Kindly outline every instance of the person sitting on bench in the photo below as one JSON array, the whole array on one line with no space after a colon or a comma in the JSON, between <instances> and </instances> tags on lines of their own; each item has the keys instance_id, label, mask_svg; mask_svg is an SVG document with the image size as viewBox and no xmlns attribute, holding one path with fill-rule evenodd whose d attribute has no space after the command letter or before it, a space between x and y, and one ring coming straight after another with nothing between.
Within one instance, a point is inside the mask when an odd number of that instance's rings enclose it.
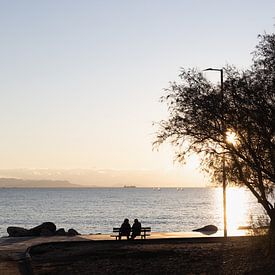
<instances>
[{"instance_id":1,"label":"person sitting on bench","mask_svg":"<svg viewBox=\"0 0 275 275\"><path fill-rule=\"evenodd\" d=\"M135 219L133 224L132 227L132 232L131 239L133 239L137 236L140 236L141 234L141 223L137 220L139 219Z\"/></svg>"},{"instance_id":2,"label":"person sitting on bench","mask_svg":"<svg viewBox=\"0 0 275 275\"><path fill-rule=\"evenodd\" d=\"M131 227L129 223L129 219L126 218L122 224L119 231L119 240L121 240L121 236L126 236L128 241L129 239L130 234L131 230Z\"/></svg>"}]
</instances>

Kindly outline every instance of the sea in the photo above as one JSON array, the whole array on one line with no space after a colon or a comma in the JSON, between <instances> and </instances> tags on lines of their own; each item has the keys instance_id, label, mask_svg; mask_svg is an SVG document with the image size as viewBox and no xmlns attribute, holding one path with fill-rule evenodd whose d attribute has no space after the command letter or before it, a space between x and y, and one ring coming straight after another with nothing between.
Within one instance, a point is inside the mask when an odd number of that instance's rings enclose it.
<instances>
[{"instance_id":1,"label":"sea","mask_svg":"<svg viewBox=\"0 0 275 275\"><path fill-rule=\"evenodd\" d=\"M150 226L153 232L189 232L197 228L210 224L216 225L219 229L223 231L223 196L221 188L79 188L67 189L51 188L38 189L2 188L0 192L0 236L7 236L7 227L12 226L30 228L47 221L54 222L58 228L68 229L73 228L82 234L110 234L113 227L119 227L125 218L129 219L131 224L136 217L145 226ZM264 215L263 210L249 190L238 188L227 188L227 219L229 235L234 235L238 226L245 226Z\"/></svg>"}]
</instances>

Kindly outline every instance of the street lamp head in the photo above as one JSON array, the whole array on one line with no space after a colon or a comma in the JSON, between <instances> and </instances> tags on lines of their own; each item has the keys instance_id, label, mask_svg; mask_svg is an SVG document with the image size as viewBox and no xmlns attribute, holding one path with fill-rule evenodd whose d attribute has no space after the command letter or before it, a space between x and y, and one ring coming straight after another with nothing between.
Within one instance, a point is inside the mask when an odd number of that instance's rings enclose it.
<instances>
[{"instance_id":1,"label":"street lamp head","mask_svg":"<svg viewBox=\"0 0 275 275\"><path fill-rule=\"evenodd\" d=\"M223 71L222 67L221 69L213 68L209 67L211 68L204 69L203 71L218 71L222 72Z\"/></svg>"},{"instance_id":2,"label":"street lamp head","mask_svg":"<svg viewBox=\"0 0 275 275\"><path fill-rule=\"evenodd\" d=\"M202 70L204 71L212 71L214 69L212 68L208 68L206 69Z\"/></svg>"}]
</instances>

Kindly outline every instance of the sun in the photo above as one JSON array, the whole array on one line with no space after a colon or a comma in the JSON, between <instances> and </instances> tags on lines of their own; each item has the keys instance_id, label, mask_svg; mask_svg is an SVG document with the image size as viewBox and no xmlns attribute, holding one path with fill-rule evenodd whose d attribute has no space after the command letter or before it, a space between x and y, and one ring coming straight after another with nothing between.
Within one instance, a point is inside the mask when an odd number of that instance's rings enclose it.
<instances>
[{"instance_id":1,"label":"sun","mask_svg":"<svg viewBox=\"0 0 275 275\"><path fill-rule=\"evenodd\" d=\"M238 140L237 134L233 131L232 130L228 130L226 133L226 141L231 144L234 145L236 145Z\"/></svg>"}]
</instances>

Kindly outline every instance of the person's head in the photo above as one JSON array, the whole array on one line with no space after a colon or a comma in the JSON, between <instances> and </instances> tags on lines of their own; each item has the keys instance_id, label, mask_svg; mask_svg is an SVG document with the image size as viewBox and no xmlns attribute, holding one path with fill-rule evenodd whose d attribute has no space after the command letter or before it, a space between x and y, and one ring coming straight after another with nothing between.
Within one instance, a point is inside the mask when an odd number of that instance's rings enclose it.
<instances>
[{"instance_id":1,"label":"person's head","mask_svg":"<svg viewBox=\"0 0 275 275\"><path fill-rule=\"evenodd\" d=\"M124 221L124 223L129 223L129 219L126 218Z\"/></svg>"},{"instance_id":2,"label":"person's head","mask_svg":"<svg viewBox=\"0 0 275 275\"><path fill-rule=\"evenodd\" d=\"M138 221L138 219L134 219L134 223L137 223Z\"/></svg>"}]
</instances>

